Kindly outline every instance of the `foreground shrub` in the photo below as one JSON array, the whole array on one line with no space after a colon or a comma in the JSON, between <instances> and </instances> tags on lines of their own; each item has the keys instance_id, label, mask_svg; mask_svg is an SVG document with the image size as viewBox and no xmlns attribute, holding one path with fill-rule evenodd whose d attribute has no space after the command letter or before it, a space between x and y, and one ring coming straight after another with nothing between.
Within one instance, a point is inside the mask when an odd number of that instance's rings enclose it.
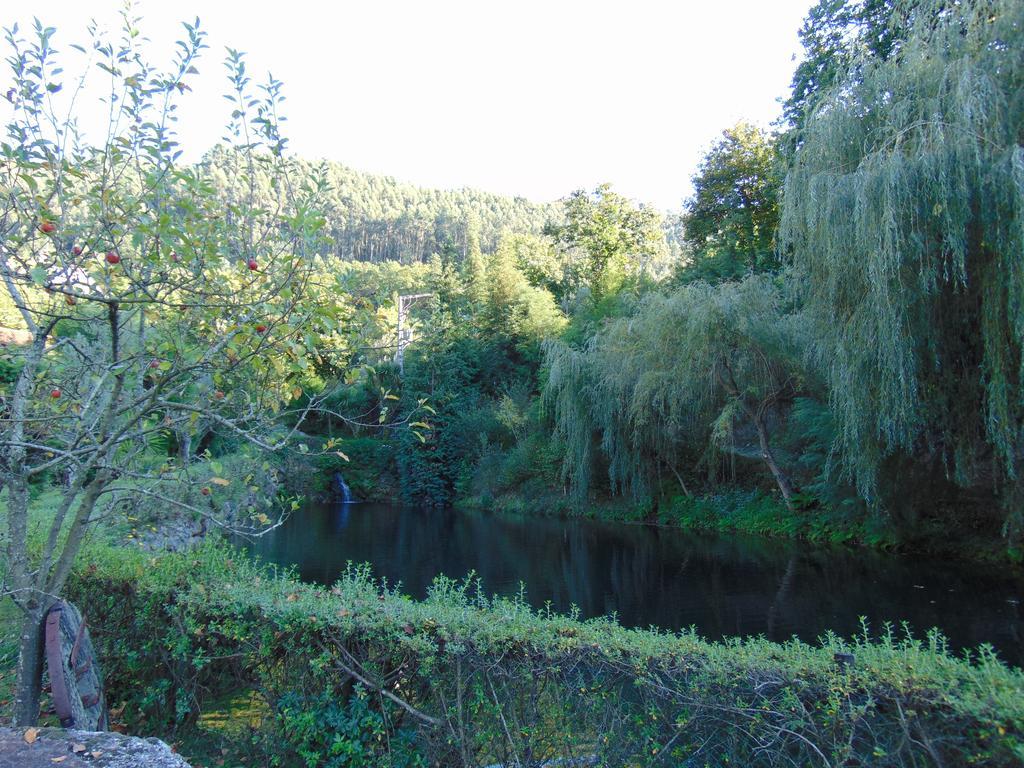
<instances>
[{"instance_id":1,"label":"foreground shrub","mask_svg":"<svg viewBox=\"0 0 1024 768\"><path fill-rule=\"evenodd\" d=\"M157 556L99 545L87 552L72 580L72 597L87 611L101 652L111 701L125 703L125 717L133 728L166 734L194 720L216 697L237 689L257 691L270 713L258 735L268 763L290 765L538 765L549 759L583 758L602 766L643 765L1017 765L1024 756L1024 676L983 650L972 660L953 658L937 634L922 641L824 638L817 648L797 641L777 645L760 639L707 643L694 634L628 630L607 621L580 622L566 616L532 611L523 601L483 597L471 584L438 579L426 601L414 601L374 581L365 568L351 568L332 589L302 584L225 546L208 544L191 553ZM835 653L853 653L854 664L837 663Z\"/></svg>"}]
</instances>

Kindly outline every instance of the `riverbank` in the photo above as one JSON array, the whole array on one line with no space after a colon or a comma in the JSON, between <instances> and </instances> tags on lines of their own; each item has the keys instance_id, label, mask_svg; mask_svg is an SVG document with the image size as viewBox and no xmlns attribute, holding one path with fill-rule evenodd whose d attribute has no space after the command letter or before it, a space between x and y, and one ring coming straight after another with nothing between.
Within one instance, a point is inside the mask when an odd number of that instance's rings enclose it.
<instances>
[{"instance_id":1,"label":"riverbank","mask_svg":"<svg viewBox=\"0 0 1024 768\"><path fill-rule=\"evenodd\" d=\"M124 702L130 726L162 734L186 728L216 699L257 689L265 707L262 724L250 732L244 748L267 759L323 763L344 753L352 759L391 765L418 765L433 761L470 764L595 756L604 764L676 765L695 758L717 764L769 765L782 758L801 763L896 765L919 763L1013 765L1024 756L1024 675L983 652L970 662L950 654L937 634L918 642L889 634L880 641L826 636L821 645L750 640L708 643L696 635L629 630L607 621L585 622L477 593L470 584L438 579L426 600L416 602L373 580L364 569L351 569L331 589L298 582L288 575L254 564L235 549L206 543L189 554L149 555L138 550L96 546L84 555L71 584L71 597L91 609L113 699Z\"/></svg>"},{"instance_id":2,"label":"riverbank","mask_svg":"<svg viewBox=\"0 0 1024 768\"><path fill-rule=\"evenodd\" d=\"M813 544L838 545L901 553L944 557L968 563L973 562L1009 567L1024 573L1024 550L1010 545L1003 539L981 536L970 530L951 530L938 519L923 519L914 530L900 530L882 517L868 517L861 515L824 514L821 507L791 510L777 496L759 490L731 489L719 494L700 496L673 495L657 505L641 504L625 497L595 499L583 507L573 505L567 495L538 483L527 483L522 489L493 496L465 496L456 500L456 506L466 509L545 517L574 517L661 526L686 530L801 540Z\"/></svg>"}]
</instances>

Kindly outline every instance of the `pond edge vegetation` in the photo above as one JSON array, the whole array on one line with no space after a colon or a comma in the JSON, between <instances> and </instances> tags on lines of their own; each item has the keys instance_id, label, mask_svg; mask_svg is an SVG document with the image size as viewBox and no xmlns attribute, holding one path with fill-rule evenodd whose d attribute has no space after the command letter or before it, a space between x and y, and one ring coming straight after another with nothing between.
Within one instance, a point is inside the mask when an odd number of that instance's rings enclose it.
<instances>
[{"instance_id":1,"label":"pond edge vegetation","mask_svg":"<svg viewBox=\"0 0 1024 768\"><path fill-rule=\"evenodd\" d=\"M266 705L262 722L234 747L267 757L299 759L310 765L360 765L371 759L382 765L457 764L467 766L595 757L597 764L713 764L776 765L790 761L808 765L1017 764L1024 758L1024 672L1004 666L989 649L955 658L937 632L916 640L893 628L879 639L823 637L819 645L745 638L710 644L696 634L625 629L608 620L585 621L529 608L524 600L487 597L473 582L439 578L424 601L414 601L372 578L364 567L351 567L331 589L302 583L290 574L255 563L236 550L210 541L189 553L152 554L96 542L84 554L69 584L70 596L105 618L93 631L106 663L106 683L135 729L187 732L211 701L237 691L255 691ZM349 724L341 739L329 724Z\"/></svg>"}]
</instances>

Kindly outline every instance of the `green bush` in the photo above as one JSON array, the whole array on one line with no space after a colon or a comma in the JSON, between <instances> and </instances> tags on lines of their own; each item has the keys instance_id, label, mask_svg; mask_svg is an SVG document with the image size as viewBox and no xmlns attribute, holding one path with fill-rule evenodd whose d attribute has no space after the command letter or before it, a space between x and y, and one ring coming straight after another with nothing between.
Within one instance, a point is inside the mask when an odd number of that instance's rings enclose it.
<instances>
[{"instance_id":1,"label":"green bush","mask_svg":"<svg viewBox=\"0 0 1024 768\"><path fill-rule=\"evenodd\" d=\"M594 757L597 765L924 765L1017 765L1024 756L1024 676L984 649L969 660L952 656L938 634L923 640L824 637L818 646L751 639L708 644L694 634L628 630L608 621L579 622L568 616L532 611L523 601L484 597L469 584L439 578L425 601L413 601L375 582L365 568L351 568L332 589L299 583L289 575L256 565L235 549L209 543L188 554L151 555L97 544L83 556L70 586L71 596L88 614L102 658L111 701L125 703L125 717L133 728L166 735L191 722L217 697L236 690L258 691L269 711L260 740L268 763L290 765L388 764L407 765L418 759L433 765L538 764L547 759ZM855 654L852 667L834 661L837 651Z\"/></svg>"},{"instance_id":2,"label":"green bush","mask_svg":"<svg viewBox=\"0 0 1024 768\"><path fill-rule=\"evenodd\" d=\"M309 768L361 768L370 764L388 768L401 768L426 765L425 761L417 754L409 734L404 733L392 741L388 721L375 705L371 694L364 686L356 685L350 695L340 700L325 692L313 697L305 697L296 692L290 692L281 697L276 710L277 723L282 733L288 734L288 742ZM381 752L386 752L386 761L380 762Z\"/></svg>"},{"instance_id":3,"label":"green bush","mask_svg":"<svg viewBox=\"0 0 1024 768\"><path fill-rule=\"evenodd\" d=\"M676 496L658 512L659 522L692 530L707 530L721 532L740 532L758 535L804 538L811 541L836 543L858 541L881 547L893 544L891 537L871 527L870 521L852 521L813 505L789 510L779 497L758 490L750 491L736 489L709 496Z\"/></svg>"}]
</instances>

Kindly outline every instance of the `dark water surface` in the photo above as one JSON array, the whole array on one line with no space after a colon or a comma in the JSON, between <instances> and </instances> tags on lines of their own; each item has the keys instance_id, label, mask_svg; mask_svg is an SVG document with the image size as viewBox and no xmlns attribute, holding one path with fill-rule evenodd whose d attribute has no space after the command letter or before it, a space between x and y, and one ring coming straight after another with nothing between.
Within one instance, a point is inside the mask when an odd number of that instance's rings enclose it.
<instances>
[{"instance_id":1,"label":"dark water surface","mask_svg":"<svg viewBox=\"0 0 1024 768\"><path fill-rule=\"evenodd\" d=\"M296 566L303 580L332 584L350 561L371 563L375 576L401 583L403 592L422 598L436 574L460 578L474 570L488 593L515 595L523 582L529 602L538 608L548 603L561 612L577 606L584 618L613 614L626 626L677 629L694 626L704 638L762 635L777 641L797 636L810 642L829 629L846 636L859 632L861 615L877 630L886 622L908 622L917 637L938 626L957 649L989 642L1007 662L1020 665L1024 658L1024 581L994 568L842 548L818 548L799 543L747 537L696 534L671 529L595 521L511 517L446 510L392 507L373 504L308 505L283 526L250 546L267 561Z\"/></svg>"}]
</instances>

